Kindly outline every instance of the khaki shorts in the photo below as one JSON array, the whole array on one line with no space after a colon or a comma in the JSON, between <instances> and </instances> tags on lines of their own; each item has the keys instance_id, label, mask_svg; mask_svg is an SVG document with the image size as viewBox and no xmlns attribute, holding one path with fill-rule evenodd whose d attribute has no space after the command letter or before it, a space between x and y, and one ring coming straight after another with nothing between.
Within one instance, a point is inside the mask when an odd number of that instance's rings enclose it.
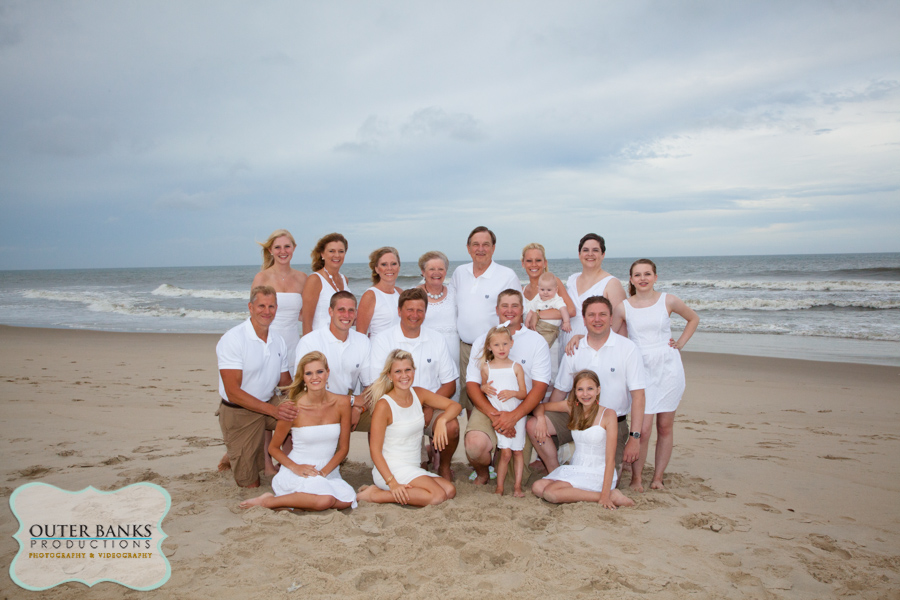
<instances>
[{"instance_id":1,"label":"khaki shorts","mask_svg":"<svg viewBox=\"0 0 900 600\"><path fill-rule=\"evenodd\" d=\"M557 433L554 438L557 448L574 440L568 427L569 414L560 412L546 412L545 415L552 424ZM629 429L628 418L618 421L618 432L615 461L617 473L620 477L623 460L625 446L629 439Z\"/></svg>"},{"instance_id":2,"label":"khaki shorts","mask_svg":"<svg viewBox=\"0 0 900 600\"><path fill-rule=\"evenodd\" d=\"M472 348L471 344L460 341L459 345L460 353L459 363L460 377L459 401L463 409L471 412L475 408L467 394L466 387L466 371L469 361Z\"/></svg>"},{"instance_id":3,"label":"khaki shorts","mask_svg":"<svg viewBox=\"0 0 900 600\"><path fill-rule=\"evenodd\" d=\"M560 329L560 325L554 325L543 320L539 320L535 327L535 331L540 334L551 347L558 337Z\"/></svg>"},{"instance_id":4,"label":"khaki shorts","mask_svg":"<svg viewBox=\"0 0 900 600\"><path fill-rule=\"evenodd\" d=\"M465 433L467 434L471 431L476 431L484 433L490 439L492 447L492 453L496 452L497 448L497 434L493 427L489 417L476 408L469 417ZM525 467L523 477L523 481L527 481L531 474L529 466L533 452L533 446L529 437L526 435L525 445L523 449L523 455L525 459Z\"/></svg>"},{"instance_id":5,"label":"khaki shorts","mask_svg":"<svg viewBox=\"0 0 900 600\"><path fill-rule=\"evenodd\" d=\"M217 414L228 456L236 483L240 486L245 487L259 483L259 472L265 467L264 431L274 431L277 422L275 418L240 407L234 407L221 403ZM284 400L286 396L273 396L269 401L270 405L277 406Z\"/></svg>"}]
</instances>

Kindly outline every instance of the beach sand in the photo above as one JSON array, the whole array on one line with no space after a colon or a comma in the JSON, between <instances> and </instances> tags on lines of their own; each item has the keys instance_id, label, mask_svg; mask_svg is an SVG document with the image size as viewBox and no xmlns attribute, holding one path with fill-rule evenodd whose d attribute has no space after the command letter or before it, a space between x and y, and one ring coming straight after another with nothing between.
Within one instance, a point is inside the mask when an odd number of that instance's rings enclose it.
<instances>
[{"instance_id":1,"label":"beach sand","mask_svg":"<svg viewBox=\"0 0 900 600\"><path fill-rule=\"evenodd\" d=\"M41 481L74 491L90 485L108 491L142 480L162 485L172 496L172 507L162 526L169 537L162 546L171 563L171 579L157 591L135 592L109 582L92 587L72 582L36 594L17 587L4 571L0 597L83 598L397 598L410 595L437 598L541 598L638 597L648 593L661 598L899 598L900 586L900 368L685 352L688 389L676 421L675 446L665 491L631 495L637 506L608 512L593 504L555 506L534 498L495 497L490 488L470 485L463 459L456 466L458 497L440 506L420 509L365 504L351 511L302 514L238 508L239 502L260 492L237 489L230 474L215 471L224 449L215 412L217 404L215 344L219 336L111 333L0 327L0 392L3 495L28 482ZM371 482L364 434L354 434L351 458L342 471L353 487ZM0 516L0 553L8 566L19 547L12 537L18 525L6 502Z\"/></svg>"}]
</instances>

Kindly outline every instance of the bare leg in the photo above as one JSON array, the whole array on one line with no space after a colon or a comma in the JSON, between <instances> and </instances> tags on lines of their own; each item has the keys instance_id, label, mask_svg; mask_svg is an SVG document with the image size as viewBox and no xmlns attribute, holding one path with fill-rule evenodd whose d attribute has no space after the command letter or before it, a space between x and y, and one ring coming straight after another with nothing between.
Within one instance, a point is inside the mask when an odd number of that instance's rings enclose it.
<instances>
[{"instance_id":1,"label":"bare leg","mask_svg":"<svg viewBox=\"0 0 900 600\"><path fill-rule=\"evenodd\" d=\"M597 492L588 491L579 489L564 481L553 481L543 489L543 498L549 502L554 503L570 503L583 501L592 502L599 502L601 494ZM613 489L611 492L611 499L616 506L633 506L635 502L617 490Z\"/></svg>"},{"instance_id":2,"label":"bare leg","mask_svg":"<svg viewBox=\"0 0 900 600\"><path fill-rule=\"evenodd\" d=\"M675 411L671 412L661 413L657 414L657 440L655 454L654 474L650 487L653 489L665 489L663 483L664 473L672 454L674 436L673 432L674 428Z\"/></svg>"},{"instance_id":3,"label":"bare leg","mask_svg":"<svg viewBox=\"0 0 900 600\"><path fill-rule=\"evenodd\" d=\"M545 467L549 473L559 466L556 446L549 437L542 442L537 442L534 434L535 424L535 418L529 418L526 424L526 431L533 445ZM556 432L552 423L548 423L548 433L555 436Z\"/></svg>"},{"instance_id":4,"label":"bare leg","mask_svg":"<svg viewBox=\"0 0 900 600\"><path fill-rule=\"evenodd\" d=\"M523 451L513 451L513 460L515 473L514 490L514 497L522 498L526 496L522 490L522 482L524 470L524 458Z\"/></svg>"},{"instance_id":5,"label":"bare leg","mask_svg":"<svg viewBox=\"0 0 900 600\"><path fill-rule=\"evenodd\" d=\"M532 484L531 489L532 493L537 497L542 498L544 491L548 485L554 481L552 480L545 479L541 479Z\"/></svg>"},{"instance_id":6,"label":"bare leg","mask_svg":"<svg viewBox=\"0 0 900 600\"><path fill-rule=\"evenodd\" d=\"M629 486L632 490L642 493L644 490L642 482L642 473L648 452L653 420L652 415L645 415L642 426L639 454L638 458L632 465L632 471L631 482Z\"/></svg>"},{"instance_id":7,"label":"bare leg","mask_svg":"<svg viewBox=\"0 0 900 600\"><path fill-rule=\"evenodd\" d=\"M476 472L475 484L482 485L486 484L489 480L489 472L488 468L491 463L491 455L493 448L490 438L484 432L471 430L467 432L465 436L465 449L468 460L470 464Z\"/></svg>"},{"instance_id":8,"label":"bare leg","mask_svg":"<svg viewBox=\"0 0 900 600\"><path fill-rule=\"evenodd\" d=\"M243 508L248 508L254 506L261 506L272 509L288 508L312 511L322 511L330 508L343 509L351 506L351 502L342 502L331 496L309 494L305 493L294 493L281 496L275 496L270 493L265 493L259 497L244 501L239 505Z\"/></svg>"},{"instance_id":9,"label":"bare leg","mask_svg":"<svg viewBox=\"0 0 900 600\"><path fill-rule=\"evenodd\" d=\"M504 495L505 479L508 470L509 462L512 457L512 451L508 448L501 448L499 454L499 458L496 466L497 476L496 482L497 482L495 493L499 495Z\"/></svg>"},{"instance_id":10,"label":"bare leg","mask_svg":"<svg viewBox=\"0 0 900 600\"><path fill-rule=\"evenodd\" d=\"M455 419L447 423L448 440L448 444L440 453L440 461L438 473L441 477L448 481L453 481L453 475L451 471L451 463L453 455L458 447L460 430L458 420Z\"/></svg>"},{"instance_id":11,"label":"bare leg","mask_svg":"<svg viewBox=\"0 0 900 600\"><path fill-rule=\"evenodd\" d=\"M448 499L448 495L443 485L453 485L443 479L443 484L437 482L441 479L428 476L421 476L411 481L407 490L409 498L408 504L412 506L423 506L440 504ZM386 503L397 503L391 491L383 490L373 485L362 487L357 496L357 500L361 502Z\"/></svg>"}]
</instances>

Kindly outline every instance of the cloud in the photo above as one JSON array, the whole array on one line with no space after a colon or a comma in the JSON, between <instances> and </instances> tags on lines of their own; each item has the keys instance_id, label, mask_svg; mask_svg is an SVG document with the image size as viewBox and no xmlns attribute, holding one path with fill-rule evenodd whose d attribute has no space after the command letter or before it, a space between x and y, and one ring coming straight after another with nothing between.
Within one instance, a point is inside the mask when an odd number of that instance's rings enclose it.
<instances>
[{"instance_id":1,"label":"cloud","mask_svg":"<svg viewBox=\"0 0 900 600\"><path fill-rule=\"evenodd\" d=\"M118 136L114 125L104 119L96 118L78 119L68 116L57 116L45 121L31 122L24 127L22 133L28 149L35 153L63 157L85 157L108 152L117 140Z\"/></svg>"},{"instance_id":2,"label":"cloud","mask_svg":"<svg viewBox=\"0 0 900 600\"><path fill-rule=\"evenodd\" d=\"M219 192L206 192L188 193L182 190L177 190L165 194L159 197L153 204L154 208L164 210L172 210L195 211L201 210L208 211L215 208L223 197Z\"/></svg>"},{"instance_id":3,"label":"cloud","mask_svg":"<svg viewBox=\"0 0 900 600\"><path fill-rule=\"evenodd\" d=\"M486 135L480 122L471 115L463 113L449 113L438 107L430 107L415 111L400 128L400 132L405 136L414 137L428 136L433 137L445 137L459 141L474 142L484 140Z\"/></svg>"}]
</instances>

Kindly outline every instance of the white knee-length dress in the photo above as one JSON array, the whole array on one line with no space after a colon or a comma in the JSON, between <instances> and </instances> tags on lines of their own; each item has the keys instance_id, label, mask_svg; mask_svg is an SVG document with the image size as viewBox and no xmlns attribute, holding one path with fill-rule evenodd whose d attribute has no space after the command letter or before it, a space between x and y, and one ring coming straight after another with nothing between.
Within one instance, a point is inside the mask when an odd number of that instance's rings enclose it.
<instances>
[{"instance_id":1,"label":"white knee-length dress","mask_svg":"<svg viewBox=\"0 0 900 600\"><path fill-rule=\"evenodd\" d=\"M387 401L392 413L392 423L386 428L382 450L382 454L395 480L401 484L407 484L421 476L439 477L437 475L420 468L421 452L423 444L424 416L421 404L414 390L411 389L413 401L409 407L400 407L388 394L381 397ZM378 488L385 490L390 489L376 466L372 468L373 481Z\"/></svg>"},{"instance_id":2,"label":"white knee-length dress","mask_svg":"<svg viewBox=\"0 0 900 600\"><path fill-rule=\"evenodd\" d=\"M355 491L341 477L339 465L326 476L302 477L283 466L272 480L273 493L278 496L296 493L331 496L342 502L351 502L353 508L357 505ZM323 468L334 456L340 437L340 423L299 427L291 427L294 446L288 457L295 463L312 465L317 469Z\"/></svg>"},{"instance_id":3,"label":"white knee-length dress","mask_svg":"<svg viewBox=\"0 0 900 600\"><path fill-rule=\"evenodd\" d=\"M646 402L645 414L653 414L676 411L685 390L685 376L680 351L670 346L671 332L671 321L666 305L666 293L661 293L659 299L654 305L644 308L633 308L627 299L624 303L628 336L640 349L648 379L648 383L645 389Z\"/></svg>"},{"instance_id":4,"label":"white knee-length dress","mask_svg":"<svg viewBox=\"0 0 900 600\"><path fill-rule=\"evenodd\" d=\"M575 450L569 465L562 465L553 470L545 479L553 480L566 481L576 488L587 491L602 492L606 465L606 452L607 432L599 423L584 430L571 430L575 446ZM614 471L612 480L611 489L616 489L617 476Z\"/></svg>"}]
</instances>

